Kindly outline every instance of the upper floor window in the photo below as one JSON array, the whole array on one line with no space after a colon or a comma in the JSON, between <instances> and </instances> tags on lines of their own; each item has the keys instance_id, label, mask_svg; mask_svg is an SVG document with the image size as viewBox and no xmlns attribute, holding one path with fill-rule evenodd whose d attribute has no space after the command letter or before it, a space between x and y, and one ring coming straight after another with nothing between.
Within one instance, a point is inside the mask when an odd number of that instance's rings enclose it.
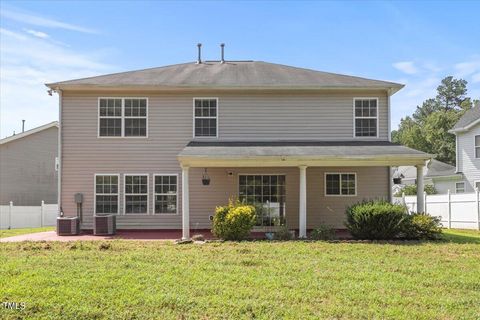
<instances>
[{"instance_id":1,"label":"upper floor window","mask_svg":"<svg viewBox=\"0 0 480 320\"><path fill-rule=\"evenodd\" d=\"M218 98L194 98L194 137L217 137L217 131L218 119L217 115L218 107Z\"/></svg>"},{"instance_id":2,"label":"upper floor window","mask_svg":"<svg viewBox=\"0 0 480 320\"><path fill-rule=\"evenodd\" d=\"M354 137L378 137L378 98L354 98Z\"/></svg>"},{"instance_id":3,"label":"upper floor window","mask_svg":"<svg viewBox=\"0 0 480 320\"><path fill-rule=\"evenodd\" d=\"M147 98L99 98L99 128L98 133L100 137L147 137Z\"/></svg>"},{"instance_id":4,"label":"upper floor window","mask_svg":"<svg viewBox=\"0 0 480 320\"><path fill-rule=\"evenodd\" d=\"M476 135L475 138L475 151L474 149L475 154L475 158L480 158L480 135Z\"/></svg>"}]
</instances>

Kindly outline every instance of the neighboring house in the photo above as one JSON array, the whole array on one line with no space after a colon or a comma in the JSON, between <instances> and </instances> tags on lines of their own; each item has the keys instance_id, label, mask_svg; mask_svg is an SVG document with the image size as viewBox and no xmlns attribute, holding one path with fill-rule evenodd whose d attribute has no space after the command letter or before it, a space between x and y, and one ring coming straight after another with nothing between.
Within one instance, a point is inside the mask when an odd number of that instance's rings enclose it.
<instances>
[{"instance_id":1,"label":"neighboring house","mask_svg":"<svg viewBox=\"0 0 480 320\"><path fill-rule=\"evenodd\" d=\"M47 124L0 140L0 205L8 205L11 200L14 205L25 206L40 206L42 200L51 204L57 203L57 179L56 163L58 144L58 122L55 121Z\"/></svg>"},{"instance_id":2,"label":"neighboring house","mask_svg":"<svg viewBox=\"0 0 480 320\"><path fill-rule=\"evenodd\" d=\"M457 157L456 161L457 165L456 172L463 174L463 180L456 183L456 187L457 193L466 192L474 192L475 188L480 188L480 106L477 102L477 105L466 112L449 132L450 132L456 135L456 153Z\"/></svg>"},{"instance_id":3,"label":"neighboring house","mask_svg":"<svg viewBox=\"0 0 480 320\"><path fill-rule=\"evenodd\" d=\"M447 194L449 189L451 193L456 193L456 183L462 181L464 175L456 172L456 167L431 158L424 168L423 172L425 185L433 185L435 188L438 194ZM394 184L393 189L394 194L400 191L406 186L416 184L416 168L412 166L401 166L393 169L392 175Z\"/></svg>"},{"instance_id":4,"label":"neighboring house","mask_svg":"<svg viewBox=\"0 0 480 320\"><path fill-rule=\"evenodd\" d=\"M281 224L298 230L301 237L322 223L344 229L345 207L365 199L390 198L390 166L417 165L420 173L430 155L390 142L390 96L402 88L402 84L323 72L258 61L198 61L195 62L47 84L49 88L59 93L61 145L60 161L61 179L61 206L65 216L75 216L77 208L74 199L76 193L83 193L83 229L91 229L94 215L117 214L117 227L137 229L183 229L183 238L189 238L190 230L210 228L215 207L226 204L230 198L238 198L243 201L263 203L265 208L256 230L261 230ZM419 208L423 207L423 196L419 193Z\"/></svg>"}]
</instances>

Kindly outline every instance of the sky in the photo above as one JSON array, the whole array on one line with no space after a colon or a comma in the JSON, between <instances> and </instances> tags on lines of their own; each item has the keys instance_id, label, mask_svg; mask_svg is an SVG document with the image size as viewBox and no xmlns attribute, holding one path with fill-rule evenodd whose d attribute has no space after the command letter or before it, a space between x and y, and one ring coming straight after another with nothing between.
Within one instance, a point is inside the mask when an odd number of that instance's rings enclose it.
<instances>
[{"instance_id":1,"label":"sky","mask_svg":"<svg viewBox=\"0 0 480 320\"><path fill-rule=\"evenodd\" d=\"M453 1L449 2L421 1L382 2L378 1L238 2L216 1L207 2L113 1L12 1L0 0L0 138L21 131L21 120L26 119L26 130L58 119L58 98L47 94L45 83L110 73L188 62L196 59L196 43L203 43L203 58L216 61L220 55L219 43L225 42L225 56L227 60L257 60L403 83L406 87L392 97L392 128L397 128L401 118L410 114L426 99L435 96L436 88L443 77L450 75L468 80L468 96L480 98L480 1Z\"/></svg>"}]
</instances>

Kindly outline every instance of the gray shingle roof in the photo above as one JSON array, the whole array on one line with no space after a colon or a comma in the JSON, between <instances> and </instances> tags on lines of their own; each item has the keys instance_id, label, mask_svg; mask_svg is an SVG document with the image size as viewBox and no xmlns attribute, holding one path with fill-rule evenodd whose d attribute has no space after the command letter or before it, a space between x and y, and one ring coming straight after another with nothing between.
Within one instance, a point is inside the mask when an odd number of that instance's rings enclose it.
<instances>
[{"instance_id":1,"label":"gray shingle roof","mask_svg":"<svg viewBox=\"0 0 480 320\"><path fill-rule=\"evenodd\" d=\"M470 125L476 121L480 119L480 105L478 104L474 107L464 113L464 114L455 125L452 129L452 131L454 131L461 130Z\"/></svg>"},{"instance_id":2,"label":"gray shingle roof","mask_svg":"<svg viewBox=\"0 0 480 320\"><path fill-rule=\"evenodd\" d=\"M394 93L404 86L396 83L306 69L289 66L258 61L228 61L223 64L213 61L207 61L200 64L194 62L154 68L104 75L93 77L47 84L49 88L75 86L99 86L103 87L134 86L175 87L194 87L199 88L203 87L248 88L361 88L392 88Z\"/></svg>"},{"instance_id":3,"label":"gray shingle roof","mask_svg":"<svg viewBox=\"0 0 480 320\"><path fill-rule=\"evenodd\" d=\"M179 153L178 157L203 157L226 158L261 157L280 157L284 156L305 157L323 157L328 158L343 157L347 158L376 157L387 156L385 157L399 156L428 159L432 156L420 151L386 141L262 141L252 142L218 141L205 142L199 141L192 141Z\"/></svg>"},{"instance_id":4,"label":"gray shingle roof","mask_svg":"<svg viewBox=\"0 0 480 320\"><path fill-rule=\"evenodd\" d=\"M426 177L434 177L447 176L456 175L456 167L453 166L434 159L433 159L429 162Z\"/></svg>"}]
</instances>

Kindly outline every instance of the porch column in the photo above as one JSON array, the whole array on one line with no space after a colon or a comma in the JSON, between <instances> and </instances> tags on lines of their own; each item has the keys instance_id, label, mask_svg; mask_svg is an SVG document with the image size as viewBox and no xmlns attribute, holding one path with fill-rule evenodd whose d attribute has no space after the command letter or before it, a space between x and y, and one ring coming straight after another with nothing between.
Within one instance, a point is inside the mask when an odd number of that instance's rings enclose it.
<instances>
[{"instance_id":1,"label":"porch column","mask_svg":"<svg viewBox=\"0 0 480 320\"><path fill-rule=\"evenodd\" d=\"M416 166L417 172L417 178L416 176L417 184L417 212L424 212L424 188L423 171L424 165L418 165Z\"/></svg>"},{"instance_id":2,"label":"porch column","mask_svg":"<svg viewBox=\"0 0 480 320\"><path fill-rule=\"evenodd\" d=\"M182 167L182 240L186 240L190 239L189 220L189 167Z\"/></svg>"},{"instance_id":3,"label":"porch column","mask_svg":"<svg viewBox=\"0 0 480 320\"><path fill-rule=\"evenodd\" d=\"M299 166L300 172L300 179L299 202L299 238L306 238L307 234L306 221L306 206L307 198L306 187L307 189L306 182L306 170L307 166Z\"/></svg>"}]
</instances>

